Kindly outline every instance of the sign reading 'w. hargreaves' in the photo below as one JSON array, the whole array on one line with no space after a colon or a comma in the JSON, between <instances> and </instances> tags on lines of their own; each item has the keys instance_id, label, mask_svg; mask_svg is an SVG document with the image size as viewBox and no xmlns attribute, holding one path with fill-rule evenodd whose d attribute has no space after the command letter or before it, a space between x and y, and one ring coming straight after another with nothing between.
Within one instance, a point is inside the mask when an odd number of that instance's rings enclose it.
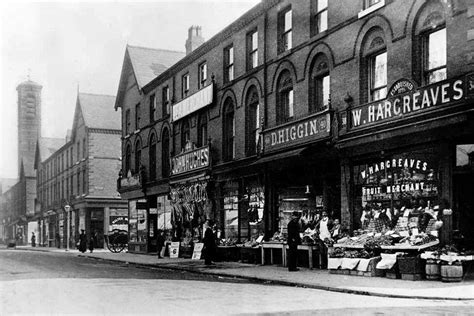
<instances>
[{"instance_id":1,"label":"sign reading 'w. hargreaves'","mask_svg":"<svg viewBox=\"0 0 474 316\"><path fill-rule=\"evenodd\" d=\"M393 120L399 119L424 112L427 112L454 102L458 102L469 95L470 79L473 76L468 76L449 79L416 89L408 89L408 92L400 94L389 94L389 98L382 100L362 105L351 110L351 129L361 128L387 122Z\"/></svg>"}]
</instances>

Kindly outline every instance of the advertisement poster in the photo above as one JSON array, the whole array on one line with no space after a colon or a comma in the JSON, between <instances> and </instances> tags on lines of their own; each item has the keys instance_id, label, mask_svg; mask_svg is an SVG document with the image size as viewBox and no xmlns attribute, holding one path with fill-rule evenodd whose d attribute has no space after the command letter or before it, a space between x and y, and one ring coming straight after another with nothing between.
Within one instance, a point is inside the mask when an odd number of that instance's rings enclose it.
<instances>
[{"instance_id":1,"label":"advertisement poster","mask_svg":"<svg viewBox=\"0 0 474 316\"><path fill-rule=\"evenodd\" d=\"M197 260L201 259L202 252L203 246L205 244L201 243L195 243L192 258L192 260Z\"/></svg>"},{"instance_id":2,"label":"advertisement poster","mask_svg":"<svg viewBox=\"0 0 474 316\"><path fill-rule=\"evenodd\" d=\"M171 242L169 251L170 255L170 258L178 258L179 256L179 250L180 242Z\"/></svg>"}]
</instances>

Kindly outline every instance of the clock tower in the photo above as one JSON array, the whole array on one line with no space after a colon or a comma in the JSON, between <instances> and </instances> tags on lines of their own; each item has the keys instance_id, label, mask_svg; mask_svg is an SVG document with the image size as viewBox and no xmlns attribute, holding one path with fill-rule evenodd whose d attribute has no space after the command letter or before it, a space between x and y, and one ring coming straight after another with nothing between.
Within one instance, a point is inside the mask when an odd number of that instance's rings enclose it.
<instances>
[{"instance_id":1,"label":"clock tower","mask_svg":"<svg viewBox=\"0 0 474 316\"><path fill-rule=\"evenodd\" d=\"M42 86L28 79L28 80L22 83L17 86L18 98L18 173L20 177L22 161L25 176L31 177L35 177L34 165L36 142L41 136L41 94Z\"/></svg>"}]
</instances>

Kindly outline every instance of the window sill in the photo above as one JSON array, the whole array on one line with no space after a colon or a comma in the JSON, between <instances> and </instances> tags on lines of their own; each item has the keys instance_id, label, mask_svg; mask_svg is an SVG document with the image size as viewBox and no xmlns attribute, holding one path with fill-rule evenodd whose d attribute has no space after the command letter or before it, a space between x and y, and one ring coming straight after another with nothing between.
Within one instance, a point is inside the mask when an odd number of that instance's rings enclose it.
<instances>
[{"instance_id":1,"label":"window sill","mask_svg":"<svg viewBox=\"0 0 474 316\"><path fill-rule=\"evenodd\" d=\"M378 3L366 9L361 11L358 13L358 17L359 19L381 8L385 6L385 0L383 0Z\"/></svg>"}]
</instances>

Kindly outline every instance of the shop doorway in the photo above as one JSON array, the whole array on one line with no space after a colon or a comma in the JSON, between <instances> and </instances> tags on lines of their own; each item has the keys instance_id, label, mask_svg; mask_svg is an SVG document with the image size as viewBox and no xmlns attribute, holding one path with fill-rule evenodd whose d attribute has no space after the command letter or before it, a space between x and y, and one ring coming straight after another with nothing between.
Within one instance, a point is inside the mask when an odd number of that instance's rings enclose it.
<instances>
[{"instance_id":1,"label":"shop doorway","mask_svg":"<svg viewBox=\"0 0 474 316\"><path fill-rule=\"evenodd\" d=\"M474 205L474 195L471 193L474 186L474 172L457 174L456 174L454 178L455 211L455 233L453 237L455 242L462 248L470 249L474 249Z\"/></svg>"},{"instance_id":2,"label":"shop doorway","mask_svg":"<svg viewBox=\"0 0 474 316\"><path fill-rule=\"evenodd\" d=\"M474 249L474 196L472 192L474 185L474 144L472 143L468 144L456 145L456 167L453 181L454 203L454 228L453 241L462 249Z\"/></svg>"},{"instance_id":3,"label":"shop doorway","mask_svg":"<svg viewBox=\"0 0 474 316\"><path fill-rule=\"evenodd\" d=\"M149 214L149 220L148 239L147 237L148 243L148 252L156 252L157 250L157 237L156 239L157 233L157 215L156 213L154 214Z\"/></svg>"},{"instance_id":4,"label":"shop doorway","mask_svg":"<svg viewBox=\"0 0 474 316\"><path fill-rule=\"evenodd\" d=\"M94 248L103 248L104 246L104 214L103 209L93 209L95 210L91 210L90 217L91 215L90 224L90 233L94 238L94 244L95 242Z\"/></svg>"}]
</instances>

